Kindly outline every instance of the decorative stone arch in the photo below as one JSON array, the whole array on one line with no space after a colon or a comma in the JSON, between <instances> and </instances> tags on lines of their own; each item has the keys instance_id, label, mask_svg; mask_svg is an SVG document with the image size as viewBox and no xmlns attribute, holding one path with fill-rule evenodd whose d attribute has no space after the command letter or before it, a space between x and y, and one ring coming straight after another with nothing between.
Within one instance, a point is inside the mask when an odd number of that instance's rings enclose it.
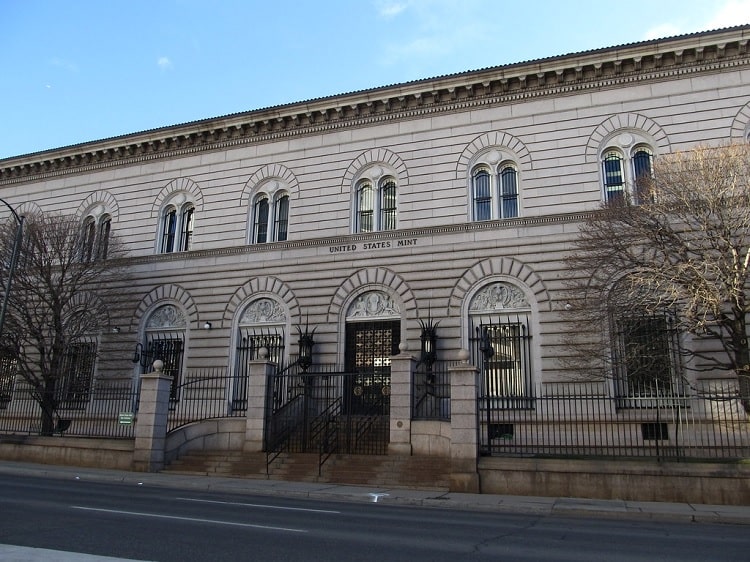
<instances>
[{"instance_id":1,"label":"decorative stone arch","mask_svg":"<svg viewBox=\"0 0 750 562\"><path fill-rule=\"evenodd\" d=\"M20 205L16 210L17 214L20 216L32 216L41 213L42 209L39 205L34 202L27 201Z\"/></svg>"},{"instance_id":2,"label":"decorative stone arch","mask_svg":"<svg viewBox=\"0 0 750 562\"><path fill-rule=\"evenodd\" d=\"M131 330L137 330L147 312L151 311L158 305L165 304L171 302L180 304L186 313L188 325L192 325L198 330L200 320L197 308L194 301L189 293L178 285L169 284L158 286L145 295L136 308L131 321Z\"/></svg>"},{"instance_id":3,"label":"decorative stone arch","mask_svg":"<svg viewBox=\"0 0 750 562\"><path fill-rule=\"evenodd\" d=\"M547 289L543 282L533 270L525 264L511 258L499 257L479 262L465 272L455 285L449 299L446 317L462 315L464 307L467 306L467 297L478 287L486 283L488 279L517 281L529 290L529 302L540 310L552 310L552 302Z\"/></svg>"},{"instance_id":4,"label":"decorative stone arch","mask_svg":"<svg viewBox=\"0 0 750 562\"><path fill-rule=\"evenodd\" d=\"M491 132L479 136L467 145L459 157L456 164L456 179L464 179L468 177L471 166L477 155L488 149L495 148L501 152L505 152L508 159L512 159L521 170L530 170L534 167L529 150L519 139L508 133L502 132Z\"/></svg>"},{"instance_id":5,"label":"decorative stone arch","mask_svg":"<svg viewBox=\"0 0 750 562\"><path fill-rule=\"evenodd\" d=\"M110 215L114 221L118 221L119 211L119 205L115 197L107 191L103 190L99 190L89 195L81 204L76 212L76 216L80 219L84 218L92 209L98 205L102 205L106 211L106 213Z\"/></svg>"},{"instance_id":6,"label":"decorative stone arch","mask_svg":"<svg viewBox=\"0 0 750 562\"><path fill-rule=\"evenodd\" d=\"M661 154L665 154L671 151L670 143L666 133L656 122L649 118L640 114L628 113L611 116L596 127L588 139L586 147L586 163L598 163L600 150L604 148L605 141L616 133L636 133L648 139L652 149Z\"/></svg>"},{"instance_id":7,"label":"decorative stone arch","mask_svg":"<svg viewBox=\"0 0 750 562\"><path fill-rule=\"evenodd\" d=\"M202 211L203 203L203 194L198 184L189 178L184 177L170 181L160 192L155 199L151 211L151 216L158 216L160 210L165 202L170 198L173 193L181 191L187 193L192 204L198 212Z\"/></svg>"},{"instance_id":8,"label":"decorative stone arch","mask_svg":"<svg viewBox=\"0 0 750 562\"><path fill-rule=\"evenodd\" d=\"M409 178L407 169L405 164L397 154L385 148L380 148L365 152L353 160L343 175L341 187L341 194L351 193L355 177L363 170L372 164L380 164L392 170L396 176L396 180L399 190L408 185Z\"/></svg>"},{"instance_id":9,"label":"decorative stone arch","mask_svg":"<svg viewBox=\"0 0 750 562\"><path fill-rule=\"evenodd\" d=\"M750 102L747 102L738 112L734 119L730 128L730 138L732 142L748 142L748 138L750 135Z\"/></svg>"},{"instance_id":10,"label":"decorative stone arch","mask_svg":"<svg viewBox=\"0 0 750 562\"><path fill-rule=\"evenodd\" d=\"M229 300L222 316L221 327L227 326L231 326L234 318L240 307L247 303L255 296L262 296L273 295L283 303L288 309L290 322L295 317L301 321L298 302L292 291L285 283L274 277L257 277L251 279L239 288L235 292Z\"/></svg>"},{"instance_id":11,"label":"decorative stone arch","mask_svg":"<svg viewBox=\"0 0 750 562\"><path fill-rule=\"evenodd\" d=\"M335 324L344 319L349 305L361 294L371 291L381 291L393 296L396 300L403 314L402 319L417 321L417 311L416 300L411 290L403 279L395 273L385 268L371 268L357 271L340 285L333 297L328 310L328 320L329 324Z\"/></svg>"},{"instance_id":12,"label":"decorative stone arch","mask_svg":"<svg viewBox=\"0 0 750 562\"><path fill-rule=\"evenodd\" d=\"M78 308L85 309L87 313L96 315L100 320L98 324L100 331L111 325L111 317L109 313L109 307L101 300L99 296L94 293L88 292L83 293L79 292L72 296L67 308L70 310L74 310Z\"/></svg>"},{"instance_id":13,"label":"decorative stone arch","mask_svg":"<svg viewBox=\"0 0 750 562\"><path fill-rule=\"evenodd\" d=\"M240 206L247 207L251 204L256 193L267 181L276 178L285 185L291 198L298 199L300 196L299 183L294 173L288 168L281 164L270 164L262 167L253 174L245 184L240 195Z\"/></svg>"}]
</instances>

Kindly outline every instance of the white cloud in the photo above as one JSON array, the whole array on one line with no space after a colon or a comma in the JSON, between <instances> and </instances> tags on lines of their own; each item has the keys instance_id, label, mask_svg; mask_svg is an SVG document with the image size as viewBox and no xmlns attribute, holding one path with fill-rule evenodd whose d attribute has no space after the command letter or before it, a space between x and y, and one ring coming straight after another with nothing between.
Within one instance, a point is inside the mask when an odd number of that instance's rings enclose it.
<instances>
[{"instance_id":1,"label":"white cloud","mask_svg":"<svg viewBox=\"0 0 750 562\"><path fill-rule=\"evenodd\" d=\"M172 63L170 59L167 57L163 56L158 58L157 63L157 64L162 70L166 70L171 68L172 67Z\"/></svg>"},{"instance_id":2,"label":"white cloud","mask_svg":"<svg viewBox=\"0 0 750 562\"><path fill-rule=\"evenodd\" d=\"M405 10L409 5L405 2L400 2L389 0L381 0L376 3L377 12L380 17L391 18L396 16Z\"/></svg>"},{"instance_id":3,"label":"white cloud","mask_svg":"<svg viewBox=\"0 0 750 562\"><path fill-rule=\"evenodd\" d=\"M714 29L728 27L750 23L750 0L731 0L721 5L714 15L707 23L706 29Z\"/></svg>"},{"instance_id":4,"label":"white cloud","mask_svg":"<svg viewBox=\"0 0 750 562\"><path fill-rule=\"evenodd\" d=\"M649 29L642 38L647 40L668 37L688 33L712 30L750 23L750 0L728 0L717 4L712 9L701 11L698 19L685 16L677 20L659 24Z\"/></svg>"}]
</instances>

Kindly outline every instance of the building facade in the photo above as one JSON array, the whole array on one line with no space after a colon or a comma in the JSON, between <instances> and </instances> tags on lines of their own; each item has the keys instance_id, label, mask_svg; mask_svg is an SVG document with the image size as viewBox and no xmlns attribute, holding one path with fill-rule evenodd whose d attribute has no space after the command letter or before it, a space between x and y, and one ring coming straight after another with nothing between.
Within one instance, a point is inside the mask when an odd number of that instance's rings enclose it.
<instances>
[{"instance_id":1,"label":"building facade","mask_svg":"<svg viewBox=\"0 0 750 562\"><path fill-rule=\"evenodd\" d=\"M699 145L747 140L750 129L750 25L479 70L220 117L0 160L0 195L22 214L42 210L79 216L93 256L105 254L107 237L116 234L127 246L132 279L120 289L129 296L125 305L110 309L105 328L96 336L96 361L89 369L92 389L134 381L158 356L173 381L172 400L180 401L180 386L217 370L240 380L253 360L264 358L282 366L298 362L298 341L305 333L314 339L312 365L331 365L334 372L370 372L342 390L359 397L371 390L388 396L390 359L402 352L421 362L427 344L435 364L464 358L482 370L476 394L499 399L500 407L533 408L532 400L573 381L561 362L566 321L566 254L571 250L581 217L607 201L632 192L637 175L649 172L654 157ZM243 403L245 388L235 381L226 392L227 407ZM497 423L488 441L512 431L511 424ZM605 380L606 392L617 393L617 384Z\"/></svg>"}]
</instances>

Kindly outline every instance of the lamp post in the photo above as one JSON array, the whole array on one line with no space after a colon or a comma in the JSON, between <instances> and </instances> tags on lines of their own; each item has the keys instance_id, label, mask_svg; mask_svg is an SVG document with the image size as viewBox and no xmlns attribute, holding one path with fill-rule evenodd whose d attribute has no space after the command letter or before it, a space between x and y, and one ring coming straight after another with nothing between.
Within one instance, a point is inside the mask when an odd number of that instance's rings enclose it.
<instances>
[{"instance_id":1,"label":"lamp post","mask_svg":"<svg viewBox=\"0 0 750 562\"><path fill-rule=\"evenodd\" d=\"M17 263L18 257L20 250L23 231L24 216L19 216L17 212L4 200L0 198L0 202L4 204L11 212L17 224L12 253L8 271L8 276L5 285L2 306L0 309L0 339L2 337L5 319L13 277Z\"/></svg>"}]
</instances>

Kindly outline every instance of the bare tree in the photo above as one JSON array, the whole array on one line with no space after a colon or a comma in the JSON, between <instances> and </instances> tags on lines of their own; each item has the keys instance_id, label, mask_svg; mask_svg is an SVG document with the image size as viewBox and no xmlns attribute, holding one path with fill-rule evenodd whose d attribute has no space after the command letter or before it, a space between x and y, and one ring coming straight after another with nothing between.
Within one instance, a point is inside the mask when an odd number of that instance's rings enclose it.
<instances>
[{"instance_id":1,"label":"bare tree","mask_svg":"<svg viewBox=\"0 0 750 562\"><path fill-rule=\"evenodd\" d=\"M661 156L655 160L653 174L638 178L631 194L608 203L590 215L581 227L576 250L567 262L577 278L572 283L571 302L577 324L570 342L571 358L580 368L612 368L613 335L617 329L611 320L614 316L636 318L668 312L676 330L691 336L690 345L685 346L688 369L730 371L737 376L743 406L750 413L750 353L747 340L748 286L750 266L750 146L743 144L718 147L699 147L689 151ZM642 345L638 348L641 356L648 347Z\"/></svg>"},{"instance_id":2,"label":"bare tree","mask_svg":"<svg viewBox=\"0 0 750 562\"><path fill-rule=\"evenodd\" d=\"M11 367L29 386L42 411L41 434L51 434L54 429L56 412L61 401L80 399L90 381L85 374L80 378L81 369L93 372L93 362L96 356L96 337L108 323L108 307L119 297L112 284L116 278L121 284L125 272L122 264L123 248L117 239L110 235L108 228L96 232L83 226L77 217L37 213L25 217L22 241L8 299L0 351L6 367ZM0 286L5 287L16 233L16 224L8 222L0 227L0 250L3 262L0 272Z\"/></svg>"}]
</instances>

